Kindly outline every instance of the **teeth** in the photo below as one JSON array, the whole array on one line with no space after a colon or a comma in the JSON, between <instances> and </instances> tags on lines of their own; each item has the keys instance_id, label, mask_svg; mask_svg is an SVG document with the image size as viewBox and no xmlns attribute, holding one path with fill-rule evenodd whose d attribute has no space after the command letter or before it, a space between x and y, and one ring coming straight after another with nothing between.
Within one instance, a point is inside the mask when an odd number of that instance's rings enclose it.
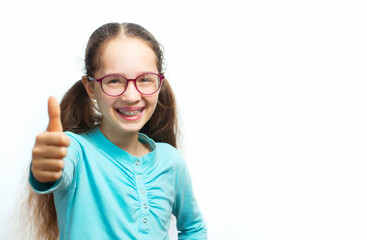
<instances>
[{"instance_id":1,"label":"teeth","mask_svg":"<svg viewBox=\"0 0 367 240\"><path fill-rule=\"evenodd\" d=\"M120 113L124 115L131 116L138 114L142 111L142 109L134 111L125 111L118 109L117 111Z\"/></svg>"}]
</instances>

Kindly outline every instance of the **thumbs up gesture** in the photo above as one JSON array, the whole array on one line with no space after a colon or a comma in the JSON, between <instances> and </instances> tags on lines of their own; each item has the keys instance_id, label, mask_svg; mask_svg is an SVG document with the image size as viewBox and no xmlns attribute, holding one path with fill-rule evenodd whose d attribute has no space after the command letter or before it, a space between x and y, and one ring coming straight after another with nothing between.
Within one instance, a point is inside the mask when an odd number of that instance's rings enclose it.
<instances>
[{"instance_id":1,"label":"thumbs up gesture","mask_svg":"<svg viewBox=\"0 0 367 240\"><path fill-rule=\"evenodd\" d=\"M62 175L62 171L64 166L64 162L63 158L67 156L67 148L70 144L70 138L65 134L63 132L60 115L60 107L57 101L53 96L48 99L48 107L49 123L46 131L40 134L36 137L36 141L34 147L32 151L32 159L31 170L33 175L37 181L42 182L54 182L58 180Z\"/></svg>"}]
</instances>

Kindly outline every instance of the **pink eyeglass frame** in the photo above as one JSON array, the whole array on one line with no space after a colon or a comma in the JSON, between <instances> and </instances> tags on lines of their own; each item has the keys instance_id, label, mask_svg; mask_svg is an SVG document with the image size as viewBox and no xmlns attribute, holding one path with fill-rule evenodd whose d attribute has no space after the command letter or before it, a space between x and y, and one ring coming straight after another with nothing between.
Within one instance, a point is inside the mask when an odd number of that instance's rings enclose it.
<instances>
[{"instance_id":1,"label":"pink eyeglass frame","mask_svg":"<svg viewBox=\"0 0 367 240\"><path fill-rule=\"evenodd\" d=\"M106 95L113 97L117 97L122 95L127 89L128 85L130 81L133 81L136 89L140 94L145 95L151 95L157 92L161 87L163 80L166 77L162 74L158 74L150 72L146 72L137 76L135 79L128 79L122 75L120 74L110 74L98 79L94 78L90 76L87 76L88 80L95 81L99 82L102 90ZM104 78L108 77L111 76L119 76L124 78L127 82L125 89L121 94L117 95L111 95L105 92L102 85L102 82ZM136 84L136 80L140 77L147 74L153 74L159 77L160 81L157 90L152 93L148 94L142 93L138 88Z\"/></svg>"}]
</instances>

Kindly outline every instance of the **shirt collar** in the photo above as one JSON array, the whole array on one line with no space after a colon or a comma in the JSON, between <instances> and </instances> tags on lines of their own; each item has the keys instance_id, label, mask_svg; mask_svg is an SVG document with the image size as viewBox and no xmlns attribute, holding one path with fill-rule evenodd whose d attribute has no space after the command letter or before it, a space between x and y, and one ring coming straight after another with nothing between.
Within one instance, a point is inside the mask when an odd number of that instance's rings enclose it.
<instances>
[{"instance_id":1,"label":"shirt collar","mask_svg":"<svg viewBox=\"0 0 367 240\"><path fill-rule=\"evenodd\" d=\"M141 157L137 157L132 155L124 150L120 148L109 140L109 139L104 136L99 127L96 127L89 132L90 137L95 140L98 145L98 147L108 154L111 157L118 161L134 163L138 160L142 163L143 166L149 165L153 164L156 158L156 143L146 135L140 132L138 136L138 141L148 144L151 150L149 153Z\"/></svg>"}]
</instances>

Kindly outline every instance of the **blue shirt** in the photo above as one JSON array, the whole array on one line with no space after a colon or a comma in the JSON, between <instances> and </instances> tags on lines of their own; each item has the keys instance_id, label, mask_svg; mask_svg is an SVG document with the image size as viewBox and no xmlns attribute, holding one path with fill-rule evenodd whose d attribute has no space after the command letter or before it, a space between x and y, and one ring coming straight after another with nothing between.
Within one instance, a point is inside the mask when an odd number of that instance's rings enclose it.
<instances>
[{"instance_id":1,"label":"blue shirt","mask_svg":"<svg viewBox=\"0 0 367 240\"><path fill-rule=\"evenodd\" d=\"M166 143L156 143L145 135L139 133L139 141L148 144L152 151L143 157L136 157L121 149L107 139L97 127L83 134L65 133L71 138L71 144L68 148L68 154L64 161L63 176L52 185L40 183L30 174L30 184L38 194L53 193L55 202L60 233L60 239L151 239L155 240L168 239L168 231L172 214L176 216L179 239L207 239L206 232L206 227L193 193L190 177L184 160L178 150Z\"/></svg>"}]
</instances>

